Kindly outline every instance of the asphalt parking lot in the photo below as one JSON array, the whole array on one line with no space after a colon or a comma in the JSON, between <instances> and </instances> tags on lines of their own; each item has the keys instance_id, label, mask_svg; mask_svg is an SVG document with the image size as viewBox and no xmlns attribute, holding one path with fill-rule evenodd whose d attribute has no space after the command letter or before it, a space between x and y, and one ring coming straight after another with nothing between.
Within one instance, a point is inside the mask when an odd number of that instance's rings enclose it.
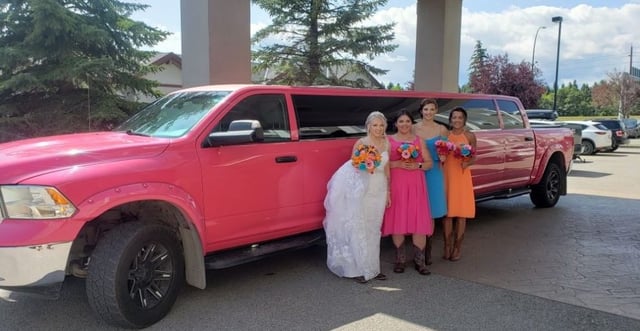
<instances>
[{"instance_id":1,"label":"asphalt parking lot","mask_svg":"<svg viewBox=\"0 0 640 331\"><path fill-rule=\"evenodd\" d=\"M640 140L636 140L615 152L586 157L586 162L575 164L569 179L569 194L563 197L554 209L534 209L527 196L508 200L484 202L478 205L478 218L469 223L461 261L451 262L440 259L442 243L438 226L435 240L433 274L425 277L410 269L403 274L392 274L393 251L389 240L383 240L382 268L391 279L360 284L333 276L326 268L324 247L320 246L233 268L208 273L208 287L204 291L186 287L169 315L149 330L480 330L640 330L640 202ZM60 301L48 301L24 297L0 301L0 330L112 330L91 313L86 299L83 280L69 279L65 284Z\"/></svg>"}]
</instances>

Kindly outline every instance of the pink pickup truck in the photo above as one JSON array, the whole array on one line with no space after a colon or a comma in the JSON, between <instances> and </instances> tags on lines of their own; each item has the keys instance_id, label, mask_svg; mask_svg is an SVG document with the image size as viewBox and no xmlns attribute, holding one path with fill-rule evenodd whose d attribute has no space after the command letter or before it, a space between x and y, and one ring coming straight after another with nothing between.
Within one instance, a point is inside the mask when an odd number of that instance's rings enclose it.
<instances>
[{"instance_id":1,"label":"pink pickup truck","mask_svg":"<svg viewBox=\"0 0 640 331\"><path fill-rule=\"evenodd\" d=\"M364 135L364 121L369 111L378 110L389 115L403 108L418 112L421 98L437 98L444 122L450 109L461 105L469 112L468 126L478 137L478 160L472 168L476 197L481 200L528 194L537 207L553 207L566 192L566 177L572 161L573 135L565 128L531 129L519 99L504 96L308 87L216 85L181 90L161 98L112 131L46 137L0 144L0 289L57 296L66 276L85 277L88 301L97 314L111 324L133 328L148 326L166 316L184 282L201 289L206 285L205 270L234 266L280 251L308 246L322 241L323 201L329 176L348 158L355 138Z\"/></svg>"}]
</instances>

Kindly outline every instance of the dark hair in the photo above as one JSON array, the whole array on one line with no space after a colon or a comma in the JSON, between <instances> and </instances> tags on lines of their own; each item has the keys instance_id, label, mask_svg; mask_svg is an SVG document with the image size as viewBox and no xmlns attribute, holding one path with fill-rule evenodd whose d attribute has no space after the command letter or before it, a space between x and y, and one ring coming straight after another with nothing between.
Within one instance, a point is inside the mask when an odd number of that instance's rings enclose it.
<instances>
[{"instance_id":1,"label":"dark hair","mask_svg":"<svg viewBox=\"0 0 640 331\"><path fill-rule=\"evenodd\" d=\"M395 116L394 117L394 123L396 123L399 119L400 117L405 116L409 117L413 125L414 119L414 117L412 116L410 111L404 108L400 110L399 110Z\"/></svg>"},{"instance_id":2,"label":"dark hair","mask_svg":"<svg viewBox=\"0 0 640 331\"><path fill-rule=\"evenodd\" d=\"M426 98L422 100L419 107L418 112L422 118L422 110L424 107L425 106L429 104L434 104L436 108L437 111L438 107L438 104L436 100L432 98Z\"/></svg>"},{"instance_id":3,"label":"dark hair","mask_svg":"<svg viewBox=\"0 0 640 331\"><path fill-rule=\"evenodd\" d=\"M451 122L453 113L456 112L461 112L463 115L464 119L464 123L466 124L467 118L467 113L465 109L461 107L457 107L453 109L452 109L449 114L449 125Z\"/></svg>"}]
</instances>

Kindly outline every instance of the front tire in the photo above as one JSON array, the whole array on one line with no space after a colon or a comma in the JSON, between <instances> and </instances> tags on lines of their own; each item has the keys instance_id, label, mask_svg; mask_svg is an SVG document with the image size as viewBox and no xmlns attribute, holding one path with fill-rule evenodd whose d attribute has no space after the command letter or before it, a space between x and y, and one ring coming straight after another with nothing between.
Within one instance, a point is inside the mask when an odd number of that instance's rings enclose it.
<instances>
[{"instance_id":1,"label":"front tire","mask_svg":"<svg viewBox=\"0 0 640 331\"><path fill-rule=\"evenodd\" d=\"M533 186L530 195L531 200L536 207L543 208L547 208L555 206L559 199L563 182L563 175L564 173L558 164L552 162L547 165L542 179L537 185Z\"/></svg>"},{"instance_id":2,"label":"front tire","mask_svg":"<svg viewBox=\"0 0 640 331\"><path fill-rule=\"evenodd\" d=\"M184 282L184 259L179 241L174 232L162 225L137 222L131 222L119 226L108 232L99 242L91 257L86 284L88 300L94 311L109 324L129 328L143 328L153 324L163 318L168 313L175 301L178 293Z\"/></svg>"}]
</instances>

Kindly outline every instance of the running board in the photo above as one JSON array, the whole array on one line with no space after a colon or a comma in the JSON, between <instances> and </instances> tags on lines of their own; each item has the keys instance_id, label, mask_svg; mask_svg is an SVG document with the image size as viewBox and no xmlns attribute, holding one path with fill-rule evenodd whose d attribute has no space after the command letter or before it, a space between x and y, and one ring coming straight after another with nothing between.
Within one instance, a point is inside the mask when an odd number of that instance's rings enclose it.
<instances>
[{"instance_id":1,"label":"running board","mask_svg":"<svg viewBox=\"0 0 640 331\"><path fill-rule=\"evenodd\" d=\"M318 230L263 243L222 251L205 256L205 269L223 269L254 261L283 252L305 248L322 242L325 237L324 230Z\"/></svg>"},{"instance_id":2,"label":"running board","mask_svg":"<svg viewBox=\"0 0 640 331\"><path fill-rule=\"evenodd\" d=\"M488 195L481 196L476 198L476 202L480 202L485 201L496 199L507 199L515 197L522 195L529 194L532 190L528 187L523 188L515 189L510 189L502 191L495 192Z\"/></svg>"}]
</instances>

